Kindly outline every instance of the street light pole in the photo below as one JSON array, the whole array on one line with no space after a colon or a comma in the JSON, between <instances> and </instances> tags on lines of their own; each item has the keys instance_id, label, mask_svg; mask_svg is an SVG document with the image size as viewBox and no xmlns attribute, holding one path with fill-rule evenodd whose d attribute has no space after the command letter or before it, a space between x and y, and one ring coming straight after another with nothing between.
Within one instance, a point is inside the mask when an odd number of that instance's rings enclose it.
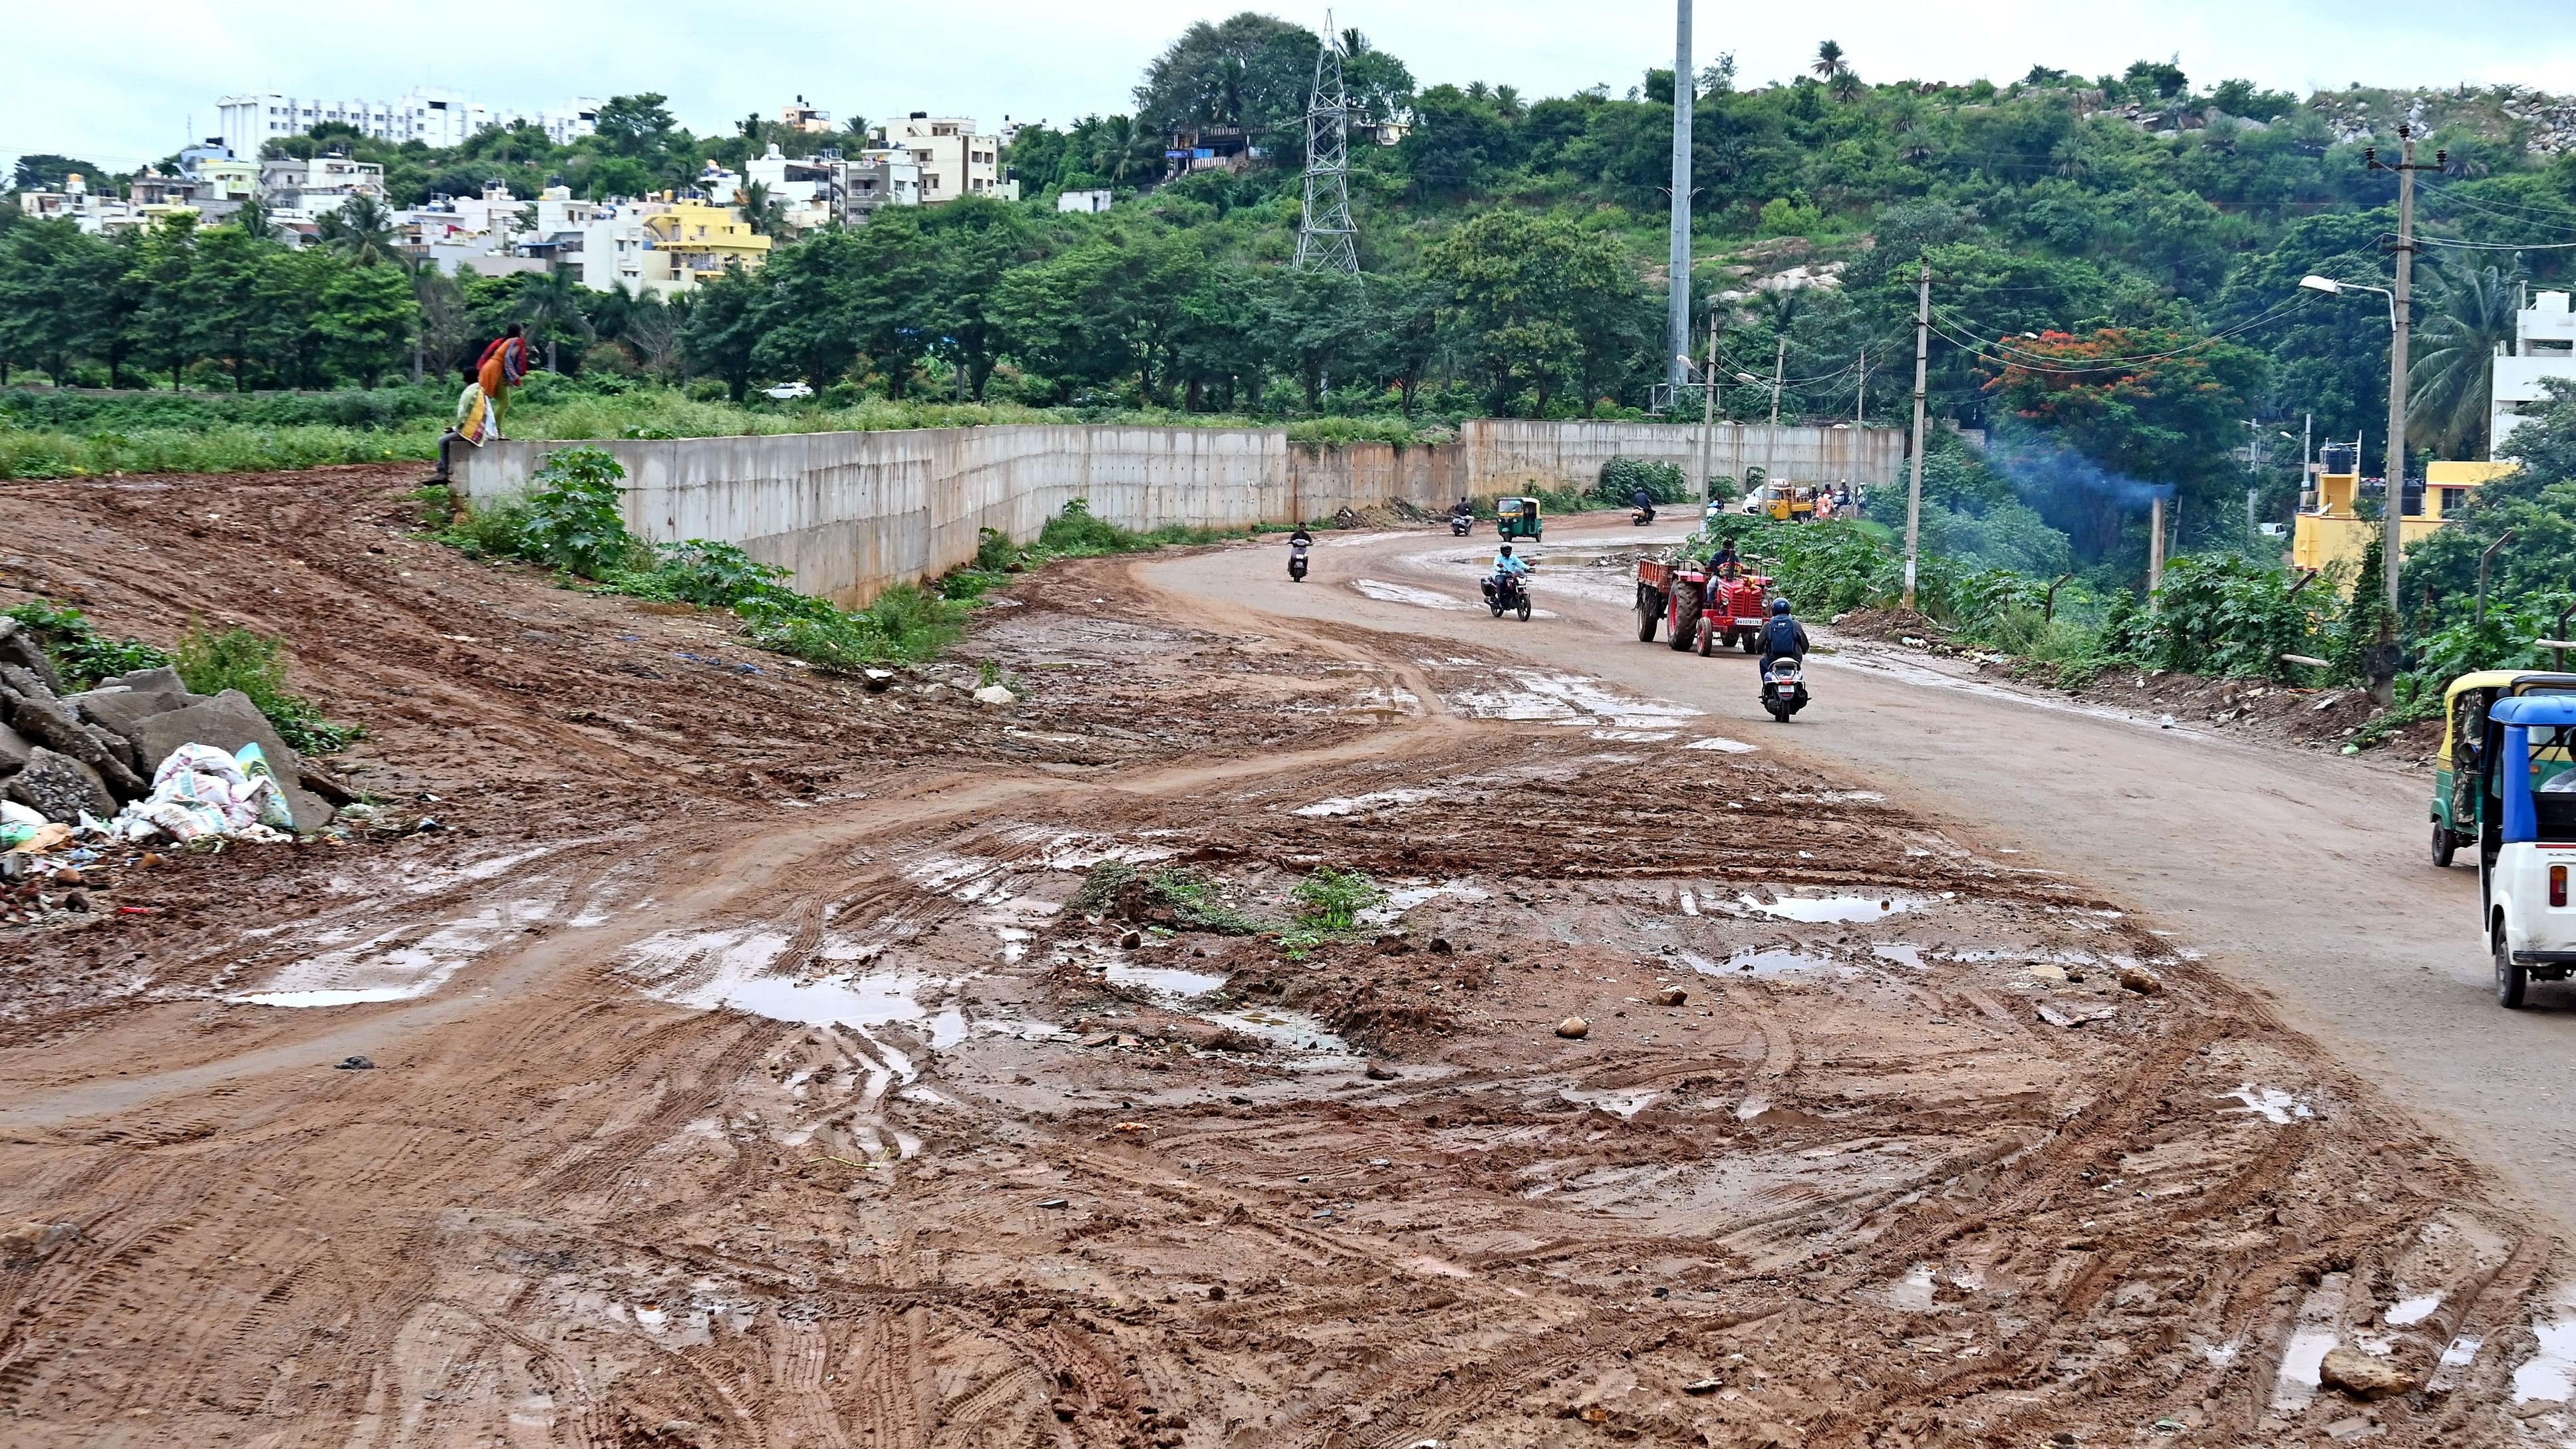
<instances>
[{"instance_id":1,"label":"street light pole","mask_svg":"<svg viewBox=\"0 0 2576 1449\"><path fill-rule=\"evenodd\" d=\"M1673 112L1668 283L1668 382L1676 399L1687 378L1685 359L1689 353L1691 250L1691 196L1693 99L1692 0L1677 0L1676 63L1673 78Z\"/></svg>"},{"instance_id":2,"label":"street light pole","mask_svg":"<svg viewBox=\"0 0 2576 1449\"><path fill-rule=\"evenodd\" d=\"M1929 290L1931 270L1927 259L1920 268L1917 328L1917 355L1913 394L1911 469L1908 497L1902 603L1909 612L1915 608L1919 549L1920 514L1925 436Z\"/></svg>"},{"instance_id":3,"label":"street light pole","mask_svg":"<svg viewBox=\"0 0 2576 1449\"><path fill-rule=\"evenodd\" d=\"M1699 451L1700 470L1699 489L1703 504L1702 520L1705 524L1707 506L1713 499L1713 468L1712 461L1714 412L1717 384L1717 342L1719 307L1713 296L1710 310L1707 361L1703 374L1703 418Z\"/></svg>"},{"instance_id":4,"label":"street light pole","mask_svg":"<svg viewBox=\"0 0 2576 1449\"><path fill-rule=\"evenodd\" d=\"M2365 154L2370 169L2394 170L2398 177L2399 219L2394 288L2391 299L2391 337L2386 490L2383 507L2384 520L2383 561L2391 643L2394 637L2401 608L2400 590L2407 397L2411 319L2412 258L2416 248L2414 240L2415 172L2443 169L2447 153L2437 152L2437 162L2430 167L2416 164L2413 127L2400 125L2401 160L2392 167L2379 161L2374 147Z\"/></svg>"},{"instance_id":5,"label":"street light pole","mask_svg":"<svg viewBox=\"0 0 2576 1449\"><path fill-rule=\"evenodd\" d=\"M1785 371L1785 350L1786 340L1784 332L1779 338L1775 361L1775 372L1772 391L1771 426L1776 429L1779 425L1782 384Z\"/></svg>"}]
</instances>

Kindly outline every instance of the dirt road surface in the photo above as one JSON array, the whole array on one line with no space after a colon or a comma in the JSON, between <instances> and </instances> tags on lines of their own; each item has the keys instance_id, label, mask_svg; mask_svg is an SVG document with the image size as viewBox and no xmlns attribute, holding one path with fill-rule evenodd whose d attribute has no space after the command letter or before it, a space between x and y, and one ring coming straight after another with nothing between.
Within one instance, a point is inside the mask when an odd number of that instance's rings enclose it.
<instances>
[{"instance_id":1,"label":"dirt road surface","mask_svg":"<svg viewBox=\"0 0 2576 1449\"><path fill-rule=\"evenodd\" d=\"M2576 1086L2576 986L2536 987L2530 1011L2498 1010L2480 934L2474 869L2435 870L2427 859L2427 777L2374 764L2230 739L2200 727L2159 728L2159 715L2093 708L1991 683L1938 660L1853 640L1817 662L1814 707L1782 729L1759 710L1748 660L1677 653L1635 642L1627 571L1593 561L1678 529L1634 529L1621 517L1550 524L1535 596L1548 617L1495 621L1474 603L1493 540L1414 536L1330 540L1305 586L1221 554L1162 564L1148 575L1176 590L1227 594L1267 613L1369 623L1430 639L1469 641L1693 706L1783 756L1852 775L1907 807L2152 912L2226 974L2261 993L2286 1020L2330 1045L2337 1057L2505 1175L2564 1233L2576 1224Z\"/></svg>"},{"instance_id":2,"label":"dirt road surface","mask_svg":"<svg viewBox=\"0 0 2576 1449\"><path fill-rule=\"evenodd\" d=\"M2129 831L2171 779L2073 768L2154 731L1837 669L1815 714L1785 730L1749 718L1742 662L1649 652L1620 627L1615 570L1575 588L1551 562L1529 626L1433 604L1461 588L1445 537L1332 537L1302 591L1259 548L1054 566L1011 589L955 657L876 692L739 647L719 618L580 593L419 540L396 471L0 486L0 598L41 592L164 644L191 614L288 635L304 690L371 731L343 772L383 802L386 826L343 842L106 862L84 885L94 905L0 935L0 1443L37 1445L1142 1446L1866 1445L2564 1443L2576 1358L2554 1245L2383 1062L2355 1070L2275 1018L2214 895L2259 876L2261 817L2174 874L2073 853L2083 811ZM1982 799L1948 784L2034 718L2024 778ZM2357 794L2327 812L2360 899L2378 819ZM999 708L963 698L987 660L1023 697Z\"/></svg>"}]
</instances>

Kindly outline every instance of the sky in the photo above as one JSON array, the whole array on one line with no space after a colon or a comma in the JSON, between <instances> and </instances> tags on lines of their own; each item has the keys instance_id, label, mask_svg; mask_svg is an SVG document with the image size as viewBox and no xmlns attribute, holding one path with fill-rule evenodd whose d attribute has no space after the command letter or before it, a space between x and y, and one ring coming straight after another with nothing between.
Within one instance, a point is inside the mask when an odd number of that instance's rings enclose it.
<instances>
[{"instance_id":1,"label":"sky","mask_svg":"<svg viewBox=\"0 0 2576 1449\"><path fill-rule=\"evenodd\" d=\"M563 0L465 9L393 2L324 8L265 0L102 0L80 5L14 0L5 26L12 74L0 93L0 156L58 152L124 171L216 130L216 99L232 92L273 90L325 99L390 99L421 83L462 89L483 105L538 108L576 97L659 90L691 131L715 132L755 109L771 116L798 94L844 118L924 110L998 123L1126 111L1142 66L1189 23L1252 7L1321 29L1322 4L1219 5L1197 0L994 0L887 10L836 0L769 0L757 8L686 0ZM2456 0L2444 5L2371 0L1979 0L1972 5L1876 0L1790 5L1699 2L1696 61L1734 52L1742 86L1791 76L1831 37L1865 79L2011 80L2038 63L2090 75L2175 56L2197 84L2242 75L2277 90L2505 82L2576 93L2576 32L2570 0ZM1533 99L1607 82L1618 95L1675 53L1672 0L1342 0L1334 19L1406 61L1420 83L1508 82Z\"/></svg>"}]
</instances>

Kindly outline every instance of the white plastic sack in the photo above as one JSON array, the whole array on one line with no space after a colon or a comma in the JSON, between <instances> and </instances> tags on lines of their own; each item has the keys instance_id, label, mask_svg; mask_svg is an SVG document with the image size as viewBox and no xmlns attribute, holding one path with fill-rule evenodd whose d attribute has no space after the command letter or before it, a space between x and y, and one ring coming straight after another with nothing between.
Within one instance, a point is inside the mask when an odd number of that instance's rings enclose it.
<instances>
[{"instance_id":1,"label":"white plastic sack","mask_svg":"<svg viewBox=\"0 0 2576 1449\"><path fill-rule=\"evenodd\" d=\"M285 838L278 831L293 828L291 809L258 744L247 744L237 756L205 744L191 743L176 747L156 770L150 797L129 805L101 829L112 837L136 842L160 834L184 845L210 838L274 841Z\"/></svg>"}]
</instances>

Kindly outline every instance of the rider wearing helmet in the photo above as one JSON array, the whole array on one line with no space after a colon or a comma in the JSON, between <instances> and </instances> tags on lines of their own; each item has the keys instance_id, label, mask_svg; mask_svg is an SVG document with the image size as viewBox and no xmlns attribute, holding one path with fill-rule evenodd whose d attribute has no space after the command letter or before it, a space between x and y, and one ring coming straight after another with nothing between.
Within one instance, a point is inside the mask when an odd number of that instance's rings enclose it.
<instances>
[{"instance_id":1,"label":"rider wearing helmet","mask_svg":"<svg viewBox=\"0 0 2576 1449\"><path fill-rule=\"evenodd\" d=\"M1492 581L1499 583L1507 577L1526 578L1530 569L1525 561L1514 556L1512 545L1507 542L1501 544L1493 563Z\"/></svg>"},{"instance_id":2,"label":"rider wearing helmet","mask_svg":"<svg viewBox=\"0 0 2576 1449\"><path fill-rule=\"evenodd\" d=\"M1775 598L1770 605L1771 616L1763 631L1761 639L1761 667L1767 670L1776 660L1783 658L1802 659L1809 647L1809 641L1802 625L1793 616L1790 602L1785 598Z\"/></svg>"}]
</instances>

